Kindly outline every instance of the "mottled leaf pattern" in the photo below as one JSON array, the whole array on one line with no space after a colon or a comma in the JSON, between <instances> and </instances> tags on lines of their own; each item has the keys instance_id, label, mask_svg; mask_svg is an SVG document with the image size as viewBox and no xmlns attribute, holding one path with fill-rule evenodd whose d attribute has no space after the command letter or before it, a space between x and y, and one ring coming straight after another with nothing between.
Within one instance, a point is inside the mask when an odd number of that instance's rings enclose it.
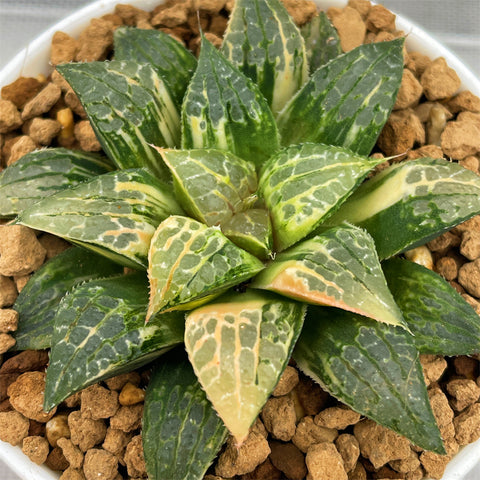
<instances>
[{"instance_id":1,"label":"mottled leaf pattern","mask_svg":"<svg viewBox=\"0 0 480 480\"><path fill-rule=\"evenodd\" d=\"M452 286L436 273L422 266L409 261L398 258L393 258L383 263L382 265L389 287L404 316L407 323L414 336L413 341L420 353L451 356L458 355L468 355L480 352L480 319L476 312Z\"/></svg>"},{"instance_id":2,"label":"mottled leaf pattern","mask_svg":"<svg viewBox=\"0 0 480 480\"><path fill-rule=\"evenodd\" d=\"M150 145L173 147L179 143L180 135L180 120L179 113L163 81L150 65L137 63L133 61L111 61L111 62L65 63L56 67L69 83L77 94L89 118L93 128L105 152L120 169L143 167L147 167L161 178L168 179L168 172L157 152Z\"/></svg>"},{"instance_id":3,"label":"mottled leaf pattern","mask_svg":"<svg viewBox=\"0 0 480 480\"><path fill-rule=\"evenodd\" d=\"M215 148L229 151L242 158L251 161L258 167L279 147L279 135L273 115L266 101L255 84L235 67L207 40L202 39L198 66L187 91L182 110L182 145L183 149L208 148Z\"/></svg>"},{"instance_id":4,"label":"mottled leaf pattern","mask_svg":"<svg viewBox=\"0 0 480 480\"><path fill-rule=\"evenodd\" d=\"M249 210L235 214L231 219L221 225L222 231L227 238L240 247L256 256L258 258L264 260L271 256L273 243L272 228L269 213L266 209L249 209Z\"/></svg>"},{"instance_id":5,"label":"mottled leaf pattern","mask_svg":"<svg viewBox=\"0 0 480 480\"><path fill-rule=\"evenodd\" d=\"M413 337L403 329L384 324L339 309L310 307L303 331L298 341L293 356L301 370L321 384L329 393L358 412L406 437L421 448L439 453L445 452L437 425L431 409L417 350L413 343Z\"/></svg>"},{"instance_id":6,"label":"mottled leaf pattern","mask_svg":"<svg viewBox=\"0 0 480 480\"><path fill-rule=\"evenodd\" d=\"M69 150L62 148L48 148L28 153L11 165L0 174L0 217L13 217L37 201L47 196L70 187L95 176L111 171L113 167L108 159L99 155L76 150Z\"/></svg>"},{"instance_id":7,"label":"mottled leaf pattern","mask_svg":"<svg viewBox=\"0 0 480 480\"><path fill-rule=\"evenodd\" d=\"M308 235L340 206L361 182L372 168L385 159L370 159L355 154L347 149L319 144L304 144L286 148L271 158L263 170L259 181L261 194L270 212L275 236L276 250L280 251L294 244Z\"/></svg>"},{"instance_id":8,"label":"mottled leaf pattern","mask_svg":"<svg viewBox=\"0 0 480 480\"><path fill-rule=\"evenodd\" d=\"M480 178L472 172L455 163L440 159L421 158L407 162L394 164L360 186L357 190L327 223L337 224L347 221L365 228L375 240L376 247L380 258L384 259L414 247L425 243L456 225L475 215L480 213Z\"/></svg>"},{"instance_id":9,"label":"mottled leaf pattern","mask_svg":"<svg viewBox=\"0 0 480 480\"><path fill-rule=\"evenodd\" d=\"M18 328L14 334L16 341L14 349L19 350L33 350L50 348L55 316L58 305L65 294L75 286L93 279L103 278L122 273L123 267L93 253L81 248L73 247L59 254L40 267L33 275L19 294L13 307L19 314L19 321Z\"/></svg>"},{"instance_id":10,"label":"mottled leaf pattern","mask_svg":"<svg viewBox=\"0 0 480 480\"><path fill-rule=\"evenodd\" d=\"M228 59L246 75L257 84L274 113L279 112L286 103L308 78L308 68L304 41L302 35L280 0L237 0L230 15L228 26L224 36L222 51Z\"/></svg>"},{"instance_id":11,"label":"mottled leaf pattern","mask_svg":"<svg viewBox=\"0 0 480 480\"><path fill-rule=\"evenodd\" d=\"M114 46L115 60L133 60L139 63L146 63L153 67L165 84L176 105L180 109L184 95L197 64L195 56L173 37L160 30L150 30L128 27L118 27L114 33Z\"/></svg>"},{"instance_id":12,"label":"mottled leaf pattern","mask_svg":"<svg viewBox=\"0 0 480 480\"><path fill-rule=\"evenodd\" d=\"M364 230L348 225L342 225L307 240L276 256L275 260L257 276L252 285L253 287L271 290L286 296L311 304L333 306L364 315L389 324L406 326L401 313L388 289L371 237Z\"/></svg>"},{"instance_id":13,"label":"mottled leaf pattern","mask_svg":"<svg viewBox=\"0 0 480 480\"><path fill-rule=\"evenodd\" d=\"M322 11L318 15L313 17L312 20L302 27L301 32L304 38L306 51L311 75L321 66L342 53L340 39L335 28L331 23L326 13Z\"/></svg>"},{"instance_id":14,"label":"mottled leaf pattern","mask_svg":"<svg viewBox=\"0 0 480 480\"><path fill-rule=\"evenodd\" d=\"M217 454L227 436L227 430L207 399L184 352L176 349L156 362L146 393L143 421L142 436L146 467L149 477L153 479L177 479L202 480L207 469Z\"/></svg>"},{"instance_id":15,"label":"mottled leaf pattern","mask_svg":"<svg viewBox=\"0 0 480 480\"><path fill-rule=\"evenodd\" d=\"M284 145L303 142L313 142L346 147L361 155L368 155L375 144L377 138L393 107L400 84L403 70L403 38L387 42L366 44L337 57L318 69L311 78L286 106L278 117L278 124Z\"/></svg>"},{"instance_id":16,"label":"mottled leaf pattern","mask_svg":"<svg viewBox=\"0 0 480 480\"><path fill-rule=\"evenodd\" d=\"M209 399L231 433L239 445L247 437L249 429L274 388L287 364L294 346L302 327L305 307L301 304L271 295L248 292L244 294L232 294L189 313L186 320L185 335L185 346L196 374Z\"/></svg>"},{"instance_id":17,"label":"mottled leaf pattern","mask_svg":"<svg viewBox=\"0 0 480 480\"><path fill-rule=\"evenodd\" d=\"M146 171L141 169L131 169L102 175L79 185L46 198L26 209L18 218L17 222L35 229L46 231L59 236L103 254L124 265L136 268L146 268L150 241L159 223L170 214L183 212L172 195L170 187L156 179Z\"/></svg>"},{"instance_id":18,"label":"mottled leaf pattern","mask_svg":"<svg viewBox=\"0 0 480 480\"><path fill-rule=\"evenodd\" d=\"M256 199L257 179L254 165L226 151L211 149L182 150L158 149L173 175L175 194L183 209L192 217L210 226L217 225L227 220L235 213L247 209Z\"/></svg>"},{"instance_id":19,"label":"mottled leaf pattern","mask_svg":"<svg viewBox=\"0 0 480 480\"><path fill-rule=\"evenodd\" d=\"M173 312L152 320L145 326L145 317L148 298L148 286L146 276L143 272L101 280L90 281L77 287L61 301L56 316L49 366L47 372L44 402L44 409L48 411L72 394L92 384L113 376L136 369L150 362L169 349L182 342L184 327L183 316Z\"/></svg>"},{"instance_id":20,"label":"mottled leaf pattern","mask_svg":"<svg viewBox=\"0 0 480 480\"><path fill-rule=\"evenodd\" d=\"M171 216L160 224L152 240L149 256L148 274L150 282L150 299L148 316L159 312L177 309L187 310L195 306L202 304L233 286L247 280L264 268L263 263L255 257L235 245L222 234L219 228L206 226L190 218L179 216Z\"/></svg>"}]
</instances>

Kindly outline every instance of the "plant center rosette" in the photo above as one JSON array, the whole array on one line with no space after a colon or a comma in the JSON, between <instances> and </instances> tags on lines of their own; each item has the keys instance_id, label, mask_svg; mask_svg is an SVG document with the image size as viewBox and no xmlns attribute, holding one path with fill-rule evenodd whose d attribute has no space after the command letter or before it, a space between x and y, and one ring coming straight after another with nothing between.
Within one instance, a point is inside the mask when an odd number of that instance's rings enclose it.
<instances>
[{"instance_id":1,"label":"plant center rosette","mask_svg":"<svg viewBox=\"0 0 480 480\"><path fill-rule=\"evenodd\" d=\"M299 30L279 0L237 0L219 51L203 36L198 60L177 41L161 31L122 27L115 30L114 61L63 64L56 67L79 97L107 157L54 147L30 153L6 169L0 179L0 214L28 227L60 236L77 245L49 261L35 273L16 301L21 321L16 337L19 350L52 348L43 408L48 411L86 386L157 360L147 393L142 434L147 468L150 478L201 478L230 433L240 446L290 360L335 397L355 411L399 433L423 449L445 454L445 449L431 409L418 354L465 355L480 352L480 326L477 314L447 282L430 270L403 259L401 253L426 242L480 212L480 179L472 172L444 159L425 158L395 163L372 176L371 171L386 159L369 156L393 107L403 74L403 39L363 45L343 54L336 31L323 12Z\"/></svg>"}]
</instances>

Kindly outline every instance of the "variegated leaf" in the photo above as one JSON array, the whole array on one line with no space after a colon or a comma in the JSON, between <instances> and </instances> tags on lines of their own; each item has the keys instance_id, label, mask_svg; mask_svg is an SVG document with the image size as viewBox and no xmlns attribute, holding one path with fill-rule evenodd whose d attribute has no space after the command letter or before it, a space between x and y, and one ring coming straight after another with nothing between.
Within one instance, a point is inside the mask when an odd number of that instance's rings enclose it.
<instances>
[{"instance_id":1,"label":"variegated leaf","mask_svg":"<svg viewBox=\"0 0 480 480\"><path fill-rule=\"evenodd\" d=\"M377 256L372 238L362 229L347 224L328 230L322 234L305 241L276 256L275 260L260 273L253 282L252 287L274 291L281 294L311 304L333 306L373 318L382 322L406 328L402 315L389 290Z\"/></svg>"},{"instance_id":2,"label":"variegated leaf","mask_svg":"<svg viewBox=\"0 0 480 480\"><path fill-rule=\"evenodd\" d=\"M280 0L237 0L231 13L227 29L223 38L222 51L226 57L258 86L274 113L279 112L285 104L308 79L308 68L304 40L298 28Z\"/></svg>"},{"instance_id":3,"label":"variegated leaf","mask_svg":"<svg viewBox=\"0 0 480 480\"><path fill-rule=\"evenodd\" d=\"M382 425L406 437L419 447L441 454L445 453L440 432L432 412L420 362L418 353L413 343L413 336L402 329L376 322L370 319L336 309L310 307L308 313L304 328L296 346L293 356L301 370L318 382L329 393L354 410Z\"/></svg>"},{"instance_id":4,"label":"variegated leaf","mask_svg":"<svg viewBox=\"0 0 480 480\"><path fill-rule=\"evenodd\" d=\"M212 462L227 437L227 430L209 402L196 377L184 351L176 349L157 361L150 379L146 393L142 430L143 449L145 455L146 469L150 479L175 479L202 480L208 467Z\"/></svg>"},{"instance_id":5,"label":"variegated leaf","mask_svg":"<svg viewBox=\"0 0 480 480\"><path fill-rule=\"evenodd\" d=\"M217 225L227 220L235 213L246 209L256 200L257 178L254 165L228 152L213 149L175 150L165 149L158 149L173 176L176 197L185 211L192 217L210 226Z\"/></svg>"},{"instance_id":6,"label":"variegated leaf","mask_svg":"<svg viewBox=\"0 0 480 480\"><path fill-rule=\"evenodd\" d=\"M90 385L110 377L136 369L150 362L163 353L182 342L184 329L184 317L176 312L153 319L145 326L145 317L148 298L148 285L145 273L139 272L133 274L91 281L78 286L63 298L56 314L50 361L47 371L44 401L44 409L48 411L72 394Z\"/></svg>"},{"instance_id":7,"label":"variegated leaf","mask_svg":"<svg viewBox=\"0 0 480 480\"><path fill-rule=\"evenodd\" d=\"M70 189L59 192L34 204L19 215L17 223L54 234L107 256L118 263L135 268L146 268L150 241L159 223L170 214L177 214L183 212L173 197L169 186L158 180L145 170L139 169L130 169L101 175Z\"/></svg>"},{"instance_id":8,"label":"variegated leaf","mask_svg":"<svg viewBox=\"0 0 480 480\"><path fill-rule=\"evenodd\" d=\"M474 354L480 352L480 320L478 314L450 284L436 273L418 264L398 258L393 258L382 263L382 265L389 287L396 301L403 313L405 319L414 336L413 341L420 353L449 356Z\"/></svg>"},{"instance_id":9,"label":"variegated leaf","mask_svg":"<svg viewBox=\"0 0 480 480\"><path fill-rule=\"evenodd\" d=\"M242 294L233 293L189 313L186 320L185 347L196 374L209 399L231 433L240 445L247 436L249 429L277 383L288 362L295 343L302 328L305 306L270 294L250 292Z\"/></svg>"},{"instance_id":10,"label":"variegated leaf","mask_svg":"<svg viewBox=\"0 0 480 480\"><path fill-rule=\"evenodd\" d=\"M266 101L256 85L235 67L203 37L198 66L187 91L182 110L182 145L183 149L214 148L229 151L242 158L251 161L259 168L279 147L279 134L273 115Z\"/></svg>"},{"instance_id":11,"label":"variegated leaf","mask_svg":"<svg viewBox=\"0 0 480 480\"><path fill-rule=\"evenodd\" d=\"M337 57L318 69L304 86L285 107L277 118L278 125L284 145L303 142L313 142L346 147L361 155L369 155L393 107L401 81L403 69L403 38L387 42L366 44Z\"/></svg>"},{"instance_id":12,"label":"variegated leaf","mask_svg":"<svg viewBox=\"0 0 480 480\"><path fill-rule=\"evenodd\" d=\"M54 320L58 305L65 294L77 285L93 279L103 278L122 273L123 267L82 248L73 247L59 254L40 267L32 276L20 293L13 307L19 314L18 328L14 334L16 341L14 349L19 350L33 350L50 348L54 325Z\"/></svg>"},{"instance_id":13,"label":"variegated leaf","mask_svg":"<svg viewBox=\"0 0 480 480\"><path fill-rule=\"evenodd\" d=\"M177 309L188 310L204 303L235 285L247 280L264 268L263 262L235 245L222 234L219 228L206 226L190 218L179 216L171 216L160 224L151 242L148 272L150 283L150 298L148 317L156 313Z\"/></svg>"},{"instance_id":14,"label":"variegated leaf","mask_svg":"<svg viewBox=\"0 0 480 480\"><path fill-rule=\"evenodd\" d=\"M69 150L62 148L48 148L28 153L4 170L0 175L0 217L13 217L34 203L47 196L70 187L99 175L113 170L113 166L106 158L99 155L78 150Z\"/></svg>"},{"instance_id":15,"label":"variegated leaf","mask_svg":"<svg viewBox=\"0 0 480 480\"><path fill-rule=\"evenodd\" d=\"M178 111L164 82L149 64L139 64L133 61L112 61L110 62L66 63L56 67L69 83L79 98L89 118L93 128L105 152L120 169L147 167L161 178L168 179L168 172L157 152L149 144L168 147L173 147L179 143L180 135L180 119Z\"/></svg>"},{"instance_id":16,"label":"variegated leaf","mask_svg":"<svg viewBox=\"0 0 480 480\"><path fill-rule=\"evenodd\" d=\"M310 72L312 74L321 66L342 53L340 39L336 30L330 21L326 13L322 11L318 15L313 17L312 20L302 27L301 32L304 37Z\"/></svg>"},{"instance_id":17,"label":"variegated leaf","mask_svg":"<svg viewBox=\"0 0 480 480\"><path fill-rule=\"evenodd\" d=\"M238 246L251 253L260 259L265 260L272 254L273 239L272 230L269 212L264 209L250 209L243 212L237 213L226 222L221 225L221 229L225 236Z\"/></svg>"},{"instance_id":18,"label":"variegated leaf","mask_svg":"<svg viewBox=\"0 0 480 480\"><path fill-rule=\"evenodd\" d=\"M160 30L151 30L129 27L118 27L114 33L114 48L115 60L133 60L139 63L148 63L153 67L165 84L179 110L186 90L197 64L195 56L173 37Z\"/></svg>"},{"instance_id":19,"label":"variegated leaf","mask_svg":"<svg viewBox=\"0 0 480 480\"><path fill-rule=\"evenodd\" d=\"M303 144L284 149L273 157L265 166L259 179L260 191L270 212L277 251L283 250L310 234L338 208L376 165L384 161L384 159L371 159L357 155L347 149L319 144Z\"/></svg>"},{"instance_id":20,"label":"variegated leaf","mask_svg":"<svg viewBox=\"0 0 480 480\"><path fill-rule=\"evenodd\" d=\"M373 236L380 259L384 259L425 243L458 224L475 215L480 214L480 179L477 175L455 163L440 159L422 158L406 162L394 164L360 186L356 191L327 223L334 225L347 221L365 228Z\"/></svg>"}]
</instances>

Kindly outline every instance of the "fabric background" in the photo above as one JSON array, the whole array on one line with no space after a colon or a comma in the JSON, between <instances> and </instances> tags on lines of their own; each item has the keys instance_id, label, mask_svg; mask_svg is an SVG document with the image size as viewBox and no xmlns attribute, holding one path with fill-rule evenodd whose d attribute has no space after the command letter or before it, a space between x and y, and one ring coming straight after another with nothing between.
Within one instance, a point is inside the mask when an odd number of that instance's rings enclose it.
<instances>
[{"instance_id":1,"label":"fabric background","mask_svg":"<svg viewBox=\"0 0 480 480\"><path fill-rule=\"evenodd\" d=\"M376 3L383 3L389 9L406 17L429 32L456 54L480 77L480 0L384 0ZM0 0L0 69L17 53L46 29L72 12L88 4L92 0ZM9 470L7 466L0 463L0 480L19 480L17 476ZM480 463L479 466L464 480L480 480ZM119 3L128 3L128 0L119 0Z\"/></svg>"}]
</instances>

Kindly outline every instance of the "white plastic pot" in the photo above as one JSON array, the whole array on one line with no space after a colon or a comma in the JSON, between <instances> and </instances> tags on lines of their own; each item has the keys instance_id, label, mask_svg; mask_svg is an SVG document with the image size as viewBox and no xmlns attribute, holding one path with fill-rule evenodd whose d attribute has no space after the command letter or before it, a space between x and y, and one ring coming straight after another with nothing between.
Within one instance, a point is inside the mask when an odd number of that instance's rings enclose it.
<instances>
[{"instance_id":1,"label":"white plastic pot","mask_svg":"<svg viewBox=\"0 0 480 480\"><path fill-rule=\"evenodd\" d=\"M52 69L49 63L51 38L56 31L62 31L76 37L87 27L91 19L112 12L116 3L123 3L119 0L98 0L74 13L47 30L12 59L0 73L0 87L9 84L21 76L35 76L40 73L49 74ZM441 56L445 58L449 66L454 69L462 80L462 89L471 91L480 97L480 80L452 53L423 30L408 20L397 15L396 22L397 29L402 30L407 34L407 49L418 51L433 59ZM2 469L1 461L6 464L24 480L57 480L60 475L44 466L38 466L33 463L24 455L19 447L13 447L9 444L0 441L0 474ZM478 441L463 448L448 465L442 480L462 480L476 466L478 470L478 476L480 480L480 439ZM129 0L128 3L146 10L151 10L163 1L159 0ZM344 7L348 0L316 0L317 4L324 9L331 6Z\"/></svg>"}]
</instances>

